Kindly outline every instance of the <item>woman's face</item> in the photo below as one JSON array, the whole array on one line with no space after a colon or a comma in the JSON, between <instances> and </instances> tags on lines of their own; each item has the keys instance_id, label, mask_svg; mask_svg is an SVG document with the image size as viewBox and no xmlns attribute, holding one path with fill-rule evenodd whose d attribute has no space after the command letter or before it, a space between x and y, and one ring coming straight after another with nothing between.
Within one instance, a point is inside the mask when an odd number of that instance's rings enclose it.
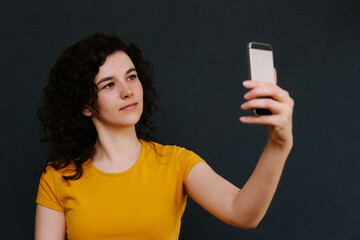
<instances>
[{"instance_id":1,"label":"woman's face","mask_svg":"<svg viewBox=\"0 0 360 240\"><path fill-rule=\"evenodd\" d=\"M106 58L105 62L99 69L99 71L94 80L98 88L98 97L97 102L98 114L92 113L89 110L85 109L83 113L87 116L91 116L93 123L99 132L99 128L106 127L123 128L135 125L139 120L141 116L143 108L143 89L135 68L134 65L128 55L122 51L117 51Z\"/></svg>"}]
</instances>

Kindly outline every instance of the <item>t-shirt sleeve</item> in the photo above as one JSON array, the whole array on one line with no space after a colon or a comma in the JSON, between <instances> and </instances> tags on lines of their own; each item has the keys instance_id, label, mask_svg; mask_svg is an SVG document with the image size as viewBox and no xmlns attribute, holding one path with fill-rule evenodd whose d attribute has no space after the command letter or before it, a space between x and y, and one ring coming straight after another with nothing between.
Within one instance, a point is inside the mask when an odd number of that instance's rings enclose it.
<instances>
[{"instance_id":1,"label":"t-shirt sleeve","mask_svg":"<svg viewBox=\"0 0 360 240\"><path fill-rule=\"evenodd\" d=\"M48 167L45 173L42 174L39 185L37 197L36 202L37 203L43 206L57 211L64 212L64 210L61 206L58 200L58 195L57 191L56 186L55 170L52 168ZM60 177L62 176L57 176Z\"/></svg>"},{"instance_id":2,"label":"t-shirt sleeve","mask_svg":"<svg viewBox=\"0 0 360 240\"><path fill-rule=\"evenodd\" d=\"M204 160L199 156L195 153L184 148L180 148L178 153L181 157L179 158L179 162L178 162L181 173L182 171L182 176L183 180L185 180L188 174L195 165L201 162L204 162Z\"/></svg>"}]
</instances>

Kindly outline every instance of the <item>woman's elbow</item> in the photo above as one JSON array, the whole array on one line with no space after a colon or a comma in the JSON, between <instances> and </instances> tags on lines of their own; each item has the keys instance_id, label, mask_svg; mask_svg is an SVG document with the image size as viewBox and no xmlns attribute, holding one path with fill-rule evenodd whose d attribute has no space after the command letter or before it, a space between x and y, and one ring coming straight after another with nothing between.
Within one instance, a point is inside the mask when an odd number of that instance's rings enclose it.
<instances>
[{"instance_id":1,"label":"woman's elbow","mask_svg":"<svg viewBox=\"0 0 360 240\"><path fill-rule=\"evenodd\" d=\"M229 222L229 224L239 228L246 229L255 229L259 224L261 220L261 219L246 220L242 219L236 219L236 220Z\"/></svg>"}]
</instances>

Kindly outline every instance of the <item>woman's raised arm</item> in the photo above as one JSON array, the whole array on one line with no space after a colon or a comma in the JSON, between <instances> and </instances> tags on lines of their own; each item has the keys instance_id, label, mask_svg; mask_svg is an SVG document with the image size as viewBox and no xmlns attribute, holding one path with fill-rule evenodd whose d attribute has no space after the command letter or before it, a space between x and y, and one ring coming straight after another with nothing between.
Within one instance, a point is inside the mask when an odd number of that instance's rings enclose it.
<instances>
[{"instance_id":1,"label":"woman's raised arm","mask_svg":"<svg viewBox=\"0 0 360 240\"><path fill-rule=\"evenodd\" d=\"M256 108L268 108L272 113L271 115L242 117L240 120L245 123L254 124L263 124L268 126L269 132L269 136L268 141L255 169L249 179L241 190L230 183L218 175L205 163L198 163L189 173L185 182L185 187L188 195L211 213L220 219L232 225L245 228L253 228L257 226L265 214L276 190L285 163L293 144L292 127L292 115L294 102L287 92L274 84L270 83L255 81L245 81L244 86L250 90L245 96L246 102L241 106L245 110Z\"/></svg>"}]
</instances>

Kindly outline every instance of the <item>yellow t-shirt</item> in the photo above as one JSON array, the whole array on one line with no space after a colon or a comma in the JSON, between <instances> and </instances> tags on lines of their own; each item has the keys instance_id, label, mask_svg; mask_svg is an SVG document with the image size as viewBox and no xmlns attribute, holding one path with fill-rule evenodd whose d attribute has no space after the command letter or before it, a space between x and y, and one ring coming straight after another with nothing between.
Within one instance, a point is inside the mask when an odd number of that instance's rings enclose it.
<instances>
[{"instance_id":1,"label":"yellow t-shirt","mask_svg":"<svg viewBox=\"0 0 360 240\"><path fill-rule=\"evenodd\" d=\"M142 141L142 149L138 161L129 169L120 173L110 173L102 172L93 165L90 160L85 163L82 177L77 180L70 180L68 184L62 178L62 172L49 167L41 177L36 202L41 205L57 211L64 212L66 216L66 228L68 240L85 240L136 239L154 239L159 240L178 239L181 220L186 203L186 194L184 188L184 180L192 167L203 160L196 154L183 148L175 146L166 146L156 143ZM154 147L158 153L155 152Z\"/></svg>"}]
</instances>

